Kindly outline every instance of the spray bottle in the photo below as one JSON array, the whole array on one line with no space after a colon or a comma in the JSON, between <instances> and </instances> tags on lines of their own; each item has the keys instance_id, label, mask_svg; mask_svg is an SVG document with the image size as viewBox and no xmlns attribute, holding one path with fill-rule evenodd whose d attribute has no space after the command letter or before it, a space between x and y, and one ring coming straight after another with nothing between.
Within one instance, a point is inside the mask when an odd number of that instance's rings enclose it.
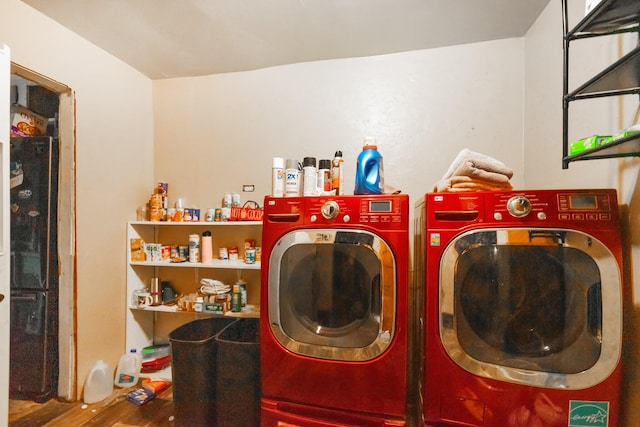
<instances>
[{"instance_id":1,"label":"spray bottle","mask_svg":"<svg viewBox=\"0 0 640 427\"><path fill-rule=\"evenodd\" d=\"M332 187L331 170L331 160L325 159L321 159L318 164L319 164L317 176L317 182L318 194L325 195L331 194Z\"/></svg>"},{"instance_id":2,"label":"spray bottle","mask_svg":"<svg viewBox=\"0 0 640 427\"><path fill-rule=\"evenodd\" d=\"M317 180L316 157L305 157L303 160L303 196L313 196L317 195L318 191L317 186Z\"/></svg>"},{"instance_id":3,"label":"spray bottle","mask_svg":"<svg viewBox=\"0 0 640 427\"><path fill-rule=\"evenodd\" d=\"M285 180L284 178L285 174L284 169L284 159L280 157L274 157L272 163L272 188L271 195L274 197L284 197L284 184Z\"/></svg>"},{"instance_id":4,"label":"spray bottle","mask_svg":"<svg viewBox=\"0 0 640 427\"><path fill-rule=\"evenodd\" d=\"M342 157L342 151L336 151L334 158L332 162L332 189L335 195L344 195L343 186L343 165L344 161Z\"/></svg>"},{"instance_id":5,"label":"spray bottle","mask_svg":"<svg viewBox=\"0 0 640 427\"><path fill-rule=\"evenodd\" d=\"M286 159L285 180L285 197L292 197L299 196L300 192L300 177L299 164L297 160L291 159Z\"/></svg>"}]
</instances>

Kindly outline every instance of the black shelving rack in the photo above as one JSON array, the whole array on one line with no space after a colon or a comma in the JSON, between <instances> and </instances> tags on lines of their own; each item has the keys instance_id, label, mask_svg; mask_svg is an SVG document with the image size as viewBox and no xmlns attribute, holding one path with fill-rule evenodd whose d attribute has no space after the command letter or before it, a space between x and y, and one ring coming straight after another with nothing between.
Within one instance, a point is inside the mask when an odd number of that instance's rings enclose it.
<instances>
[{"instance_id":1,"label":"black shelving rack","mask_svg":"<svg viewBox=\"0 0 640 427\"><path fill-rule=\"evenodd\" d=\"M573 101L601 97L640 94L640 45L590 79L569 93L569 49L571 41L630 32L640 33L640 0L603 0L573 28L569 29L567 0L562 0L563 24L563 53L564 57L563 70L563 151L562 168L567 169L570 163L575 161L621 157L640 156L640 134L628 136L569 157L569 104Z\"/></svg>"}]
</instances>

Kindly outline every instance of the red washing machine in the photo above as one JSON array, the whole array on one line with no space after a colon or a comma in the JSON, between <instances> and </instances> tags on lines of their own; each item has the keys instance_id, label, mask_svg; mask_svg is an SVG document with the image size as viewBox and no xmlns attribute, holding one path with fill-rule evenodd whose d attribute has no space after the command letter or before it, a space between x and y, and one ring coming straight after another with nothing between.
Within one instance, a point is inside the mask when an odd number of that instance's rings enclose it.
<instances>
[{"instance_id":1,"label":"red washing machine","mask_svg":"<svg viewBox=\"0 0 640 427\"><path fill-rule=\"evenodd\" d=\"M464 193L430 193L416 205L416 275L418 288L427 290L422 297L425 323L421 380L422 415L424 426L469 426L530 427L617 426L620 406L622 329L622 253L616 190L593 190L540 190Z\"/></svg>"},{"instance_id":2,"label":"red washing machine","mask_svg":"<svg viewBox=\"0 0 640 427\"><path fill-rule=\"evenodd\" d=\"M261 424L265 426L404 426L407 418L407 324L409 248L408 234L409 216L409 195L377 195L373 196L330 196L279 198L266 197L264 204L261 283L261 369L262 379Z\"/></svg>"}]
</instances>

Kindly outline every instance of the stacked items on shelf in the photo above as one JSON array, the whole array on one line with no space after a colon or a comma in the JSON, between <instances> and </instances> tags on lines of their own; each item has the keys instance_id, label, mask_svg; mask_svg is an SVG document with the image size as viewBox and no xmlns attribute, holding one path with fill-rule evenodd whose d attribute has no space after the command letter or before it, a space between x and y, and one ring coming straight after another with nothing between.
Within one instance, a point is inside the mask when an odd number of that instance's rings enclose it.
<instances>
[{"instance_id":1,"label":"stacked items on shelf","mask_svg":"<svg viewBox=\"0 0 640 427\"><path fill-rule=\"evenodd\" d=\"M142 349L142 354L141 373L153 373L171 366L171 359L170 344L161 344L159 345L147 346Z\"/></svg>"},{"instance_id":2,"label":"stacked items on shelf","mask_svg":"<svg viewBox=\"0 0 640 427\"><path fill-rule=\"evenodd\" d=\"M169 207L169 202L168 183L160 181L153 191L148 201L144 207L140 207L137 212L137 219L141 221L147 220L154 222L166 221L167 222L201 222L250 221L261 221L263 211L257 202L249 200L243 205L241 201L241 196L237 193L225 193L221 200L221 207L213 208L208 208L204 213L204 218L199 208L193 207L184 207L183 198L177 198L173 207Z\"/></svg>"}]
</instances>

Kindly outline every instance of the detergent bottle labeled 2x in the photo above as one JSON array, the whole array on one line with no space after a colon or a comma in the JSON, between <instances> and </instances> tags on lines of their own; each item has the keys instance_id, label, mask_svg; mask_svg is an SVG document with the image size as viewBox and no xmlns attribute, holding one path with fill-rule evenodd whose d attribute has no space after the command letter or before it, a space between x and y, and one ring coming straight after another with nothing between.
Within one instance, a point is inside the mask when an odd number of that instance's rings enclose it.
<instances>
[{"instance_id":1,"label":"detergent bottle labeled 2x","mask_svg":"<svg viewBox=\"0 0 640 427\"><path fill-rule=\"evenodd\" d=\"M368 137L364 140L363 150L357 158L356 173L354 195L376 194L383 194L384 190L383 158L379 152L374 138Z\"/></svg>"}]
</instances>

